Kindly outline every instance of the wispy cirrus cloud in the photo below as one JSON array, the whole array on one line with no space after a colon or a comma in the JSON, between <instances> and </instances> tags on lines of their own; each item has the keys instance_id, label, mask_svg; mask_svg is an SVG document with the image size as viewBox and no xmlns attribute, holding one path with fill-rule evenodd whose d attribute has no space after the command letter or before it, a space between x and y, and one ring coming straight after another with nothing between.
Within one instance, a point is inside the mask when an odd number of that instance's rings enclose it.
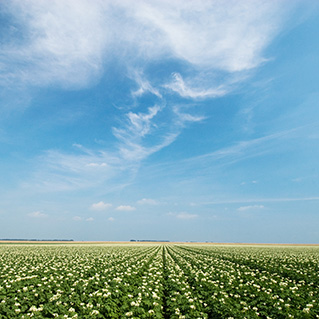
<instances>
[{"instance_id":1,"label":"wispy cirrus cloud","mask_svg":"<svg viewBox=\"0 0 319 319\"><path fill-rule=\"evenodd\" d=\"M308 126L302 126L296 128L277 132L272 134L266 135L252 139L239 141L231 146L222 148L212 152L182 160L183 161L177 165L182 169L188 170L192 167L202 166L209 163L214 164L217 169L220 165L224 166L229 165L252 158L275 152L282 150L282 142L298 138L299 136L303 136L304 132L302 131ZM256 181L252 181L253 185L257 183Z\"/></svg>"},{"instance_id":2,"label":"wispy cirrus cloud","mask_svg":"<svg viewBox=\"0 0 319 319\"><path fill-rule=\"evenodd\" d=\"M121 129L115 128L113 130L114 135L120 140L127 141L128 137L132 139L139 139L144 137L149 134L152 128L152 121L162 108L156 105L148 108L148 112L142 113L136 113L130 112L126 114L127 119L127 123L125 129Z\"/></svg>"},{"instance_id":3,"label":"wispy cirrus cloud","mask_svg":"<svg viewBox=\"0 0 319 319\"><path fill-rule=\"evenodd\" d=\"M132 70L134 71L129 72L129 77L133 79L139 88L131 92L132 96L135 97L139 97L145 94L146 93L150 93L158 97L158 98L162 98L163 97L159 90L151 85L151 83L147 80L146 80L141 71L136 70Z\"/></svg>"},{"instance_id":4,"label":"wispy cirrus cloud","mask_svg":"<svg viewBox=\"0 0 319 319\"><path fill-rule=\"evenodd\" d=\"M101 74L103 67L103 55L107 49L110 36L108 32L99 32L108 26L107 25L104 12L107 12L107 3L97 2L92 6L87 0L65 2L57 0L48 2L40 2L32 0L27 2L15 1L5 4L4 11L11 21L10 34L2 46L1 51L2 61L6 61L2 66L1 82L20 82L40 86L48 85L52 83L68 87L81 87L88 84ZM19 38L21 34L23 39Z\"/></svg>"},{"instance_id":5,"label":"wispy cirrus cloud","mask_svg":"<svg viewBox=\"0 0 319 319\"><path fill-rule=\"evenodd\" d=\"M271 203L296 202L319 201L319 196L316 196L312 197L292 197L264 198L242 199L219 200L200 203L203 205L210 205L231 204L239 204L260 203ZM241 206L244 207L252 207L256 206L259 207L264 205L248 205L246 206Z\"/></svg>"},{"instance_id":6,"label":"wispy cirrus cloud","mask_svg":"<svg viewBox=\"0 0 319 319\"><path fill-rule=\"evenodd\" d=\"M40 163L34 173L31 179L27 182L22 183L22 188L34 188L40 191L65 191L84 188L89 188L111 180L116 176L119 177L118 173L120 172L119 163L112 157L104 154L93 152L88 153L78 152L66 153L55 150L47 151L36 159L36 163ZM91 166L90 163L101 163L108 162L110 166Z\"/></svg>"},{"instance_id":7,"label":"wispy cirrus cloud","mask_svg":"<svg viewBox=\"0 0 319 319\"><path fill-rule=\"evenodd\" d=\"M201 1L153 1L139 0L133 3L125 0L119 2L78 0L42 2L31 0L27 3L16 0L5 4L4 10L9 22L10 37L6 37L0 50L0 63L1 69L0 84L4 86L21 84L41 87L55 85L65 88L76 89L92 85L108 72L108 68L114 59L123 66L127 77L135 82L137 89L130 90L133 109L123 114L119 125L111 129L116 140L113 151L103 149L96 151L80 148L80 153L65 152L57 150L48 150L42 157L42 164L35 173L33 184L37 184L40 189L65 190L95 186L107 182L122 181L116 185L125 185L132 178L143 160L173 143L185 126L205 119L205 115L193 114L180 107L168 103L168 97L173 91L180 97L195 101L227 95L232 89L232 83L244 79L248 71L264 63L267 59L263 54L264 49L280 30L281 21L284 14L283 1L271 1L243 2L231 1L226 3ZM182 62L186 67L158 76L145 71L153 63L172 60ZM145 111L145 105L140 105L138 99L148 93L156 97L158 103L150 104ZM242 143L237 149L246 148ZM212 156L225 156L217 153ZM235 148L227 150L236 152Z\"/></svg>"},{"instance_id":8,"label":"wispy cirrus cloud","mask_svg":"<svg viewBox=\"0 0 319 319\"><path fill-rule=\"evenodd\" d=\"M242 206L237 209L237 210L242 212L243 211L258 210L266 208L262 205L249 205L247 206Z\"/></svg>"},{"instance_id":9,"label":"wispy cirrus cloud","mask_svg":"<svg viewBox=\"0 0 319 319\"><path fill-rule=\"evenodd\" d=\"M133 6L130 1L111 2L105 1L72 0L67 2L59 0L44 2L31 0L27 3L17 0L4 4L4 11L12 24L7 28L11 36L6 36L1 50L2 80L7 82L19 80L41 86L55 83L65 86L84 86L96 81L105 68L105 61L111 56L125 57L130 68L140 59L152 61L169 56L185 61L199 70L213 69L233 73L252 69L264 62L263 50L279 31L284 10L285 1L268 1L245 2L230 1L226 3L201 1L154 1L150 2L145 0L135 1ZM161 97L159 90L153 87L148 80L136 75L136 80L141 87L134 93L138 95L149 91ZM190 93L183 86L183 82L178 78L175 88L183 94L198 97L204 94L213 95L209 90L205 93L199 89Z\"/></svg>"},{"instance_id":10,"label":"wispy cirrus cloud","mask_svg":"<svg viewBox=\"0 0 319 319\"><path fill-rule=\"evenodd\" d=\"M164 107L156 105L147 109L147 112L137 112L139 113L130 112L126 114L126 118L121 128L113 128L113 134L119 141L118 148L119 146L119 154L123 159L131 161L139 161L158 151L164 147L172 143L178 135L178 133L164 130L164 133L158 134L159 126L165 125L162 123L158 123L157 117Z\"/></svg>"},{"instance_id":11,"label":"wispy cirrus cloud","mask_svg":"<svg viewBox=\"0 0 319 319\"><path fill-rule=\"evenodd\" d=\"M187 112L186 111L184 107L180 105L177 105L172 108L177 118L176 117L175 123L176 127L181 128L191 123L201 122L202 121L206 119L206 117L202 115L194 115Z\"/></svg>"},{"instance_id":12,"label":"wispy cirrus cloud","mask_svg":"<svg viewBox=\"0 0 319 319\"><path fill-rule=\"evenodd\" d=\"M225 70L231 72L241 71L253 68L264 61L262 50L269 42L278 30L280 8L284 3L280 1L260 2L242 2L230 1L226 3L201 1L179 1L175 2L167 1L137 1L132 9L132 13L137 21L143 22L145 27L153 31L157 39L161 39L162 46L164 46L176 56L194 65Z\"/></svg>"},{"instance_id":13,"label":"wispy cirrus cloud","mask_svg":"<svg viewBox=\"0 0 319 319\"><path fill-rule=\"evenodd\" d=\"M178 73L172 73L173 79L170 83L165 84L164 87L178 93L181 97L195 99L203 99L213 97L219 97L227 94L228 92L222 83L219 87L213 88L206 88L201 86L199 82L197 87L191 87L197 84L192 80L188 79L187 81L191 83L185 83L183 77Z\"/></svg>"}]
</instances>

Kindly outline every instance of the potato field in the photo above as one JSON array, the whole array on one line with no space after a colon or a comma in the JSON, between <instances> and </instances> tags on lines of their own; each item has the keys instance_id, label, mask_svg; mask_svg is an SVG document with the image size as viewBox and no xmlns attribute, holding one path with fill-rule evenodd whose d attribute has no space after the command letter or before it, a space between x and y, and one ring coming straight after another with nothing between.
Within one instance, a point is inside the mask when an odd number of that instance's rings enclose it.
<instances>
[{"instance_id":1,"label":"potato field","mask_svg":"<svg viewBox=\"0 0 319 319\"><path fill-rule=\"evenodd\" d=\"M229 318L263 318L267 319L304 318L319 318L319 246L268 246L208 245L161 243L147 244L75 244L0 244L0 318L173 318Z\"/></svg>"}]
</instances>

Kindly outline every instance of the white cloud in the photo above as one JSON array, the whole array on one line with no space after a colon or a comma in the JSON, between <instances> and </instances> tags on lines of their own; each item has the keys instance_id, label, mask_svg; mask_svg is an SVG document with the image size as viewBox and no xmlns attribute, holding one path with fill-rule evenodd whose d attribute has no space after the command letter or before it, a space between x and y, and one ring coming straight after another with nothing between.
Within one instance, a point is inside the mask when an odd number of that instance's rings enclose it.
<instances>
[{"instance_id":1,"label":"white cloud","mask_svg":"<svg viewBox=\"0 0 319 319\"><path fill-rule=\"evenodd\" d=\"M87 222L91 222L94 221L94 218L90 217L86 219Z\"/></svg>"},{"instance_id":2,"label":"white cloud","mask_svg":"<svg viewBox=\"0 0 319 319\"><path fill-rule=\"evenodd\" d=\"M113 206L111 205L113 204L107 203L103 203L105 202L101 201L100 202L92 204L90 208L92 209L90 210L103 211L108 209Z\"/></svg>"},{"instance_id":3,"label":"white cloud","mask_svg":"<svg viewBox=\"0 0 319 319\"><path fill-rule=\"evenodd\" d=\"M162 94L159 91L159 90L153 87L148 80L147 80L142 76L141 72L139 72L136 70L132 72L131 77L138 85L140 87L136 90L131 92L134 97L138 97L141 96L146 93L149 92L160 98L162 98Z\"/></svg>"},{"instance_id":4,"label":"white cloud","mask_svg":"<svg viewBox=\"0 0 319 319\"><path fill-rule=\"evenodd\" d=\"M164 109L160 106L156 105L147 109L147 112L140 112L138 113L130 112L126 114L126 120L121 128L113 128L113 134L119 141L119 145L118 143L120 157L126 161L137 162L142 160L173 142L179 134L175 132L171 133L161 127L163 123L157 125L157 115ZM155 136L155 141L149 144L149 139Z\"/></svg>"},{"instance_id":5,"label":"white cloud","mask_svg":"<svg viewBox=\"0 0 319 319\"><path fill-rule=\"evenodd\" d=\"M145 46L145 42L152 36L176 56L198 66L214 68L234 72L254 68L265 60L261 54L262 50L269 42L278 29L279 19L282 8L282 1L230 1L224 2L199 0L195 2L191 1L167 1L136 1L131 9L137 20L145 26L144 35L144 40L139 37L142 41L141 46ZM154 44L153 50L158 49ZM153 29L151 33L146 32Z\"/></svg>"},{"instance_id":6,"label":"white cloud","mask_svg":"<svg viewBox=\"0 0 319 319\"><path fill-rule=\"evenodd\" d=\"M163 57L173 57L187 62L200 71L209 69L220 70L233 73L252 69L265 61L263 50L277 33L283 16L289 9L286 1L238 1L232 0L225 2L200 0L196 1L142 0L132 2L125 0L120 1L58 0L46 1L30 0L26 2L16 0L5 5L5 12L17 22L11 25L9 41L3 43L1 51L2 80L15 82L17 80L42 86L54 83L64 86L79 86L88 85L101 75L108 59L112 55L124 61L133 70L137 60L141 58L145 61L156 60ZM177 81L176 89L187 96L199 97L207 95L214 95L213 91L187 88ZM134 93L138 96L147 91L161 97L160 92L138 74L135 77L140 88ZM21 33L24 39L13 42L11 38L17 38ZM222 93L217 89L217 95Z\"/></svg>"},{"instance_id":7,"label":"white cloud","mask_svg":"<svg viewBox=\"0 0 319 319\"><path fill-rule=\"evenodd\" d=\"M158 105L148 108L148 113L136 113L130 112L126 114L126 122L124 128L120 129L116 128L113 128L113 132L115 136L126 144L130 144L140 140L142 138L149 134L150 134L151 130L154 126L152 123L153 118L156 116L161 109Z\"/></svg>"},{"instance_id":8,"label":"white cloud","mask_svg":"<svg viewBox=\"0 0 319 319\"><path fill-rule=\"evenodd\" d=\"M138 142L135 142L127 140L125 144L120 144L119 148L119 152L122 158L127 161L132 163L136 162L140 162L152 154L157 152L174 142L179 134L179 132L171 132L173 133L168 133L158 138L159 139L158 143L154 143L153 145L144 146L142 141Z\"/></svg>"},{"instance_id":9,"label":"white cloud","mask_svg":"<svg viewBox=\"0 0 319 319\"><path fill-rule=\"evenodd\" d=\"M186 124L184 123L200 122L207 118L205 116L193 115L186 113L182 111L183 107L181 106L174 106L173 109L174 113L177 115L178 119L176 122L177 125L177 122L180 126L184 126Z\"/></svg>"},{"instance_id":10,"label":"white cloud","mask_svg":"<svg viewBox=\"0 0 319 319\"><path fill-rule=\"evenodd\" d=\"M136 208L132 206L128 205L121 205L117 207L116 210L121 211L132 211L136 210Z\"/></svg>"},{"instance_id":11,"label":"white cloud","mask_svg":"<svg viewBox=\"0 0 319 319\"><path fill-rule=\"evenodd\" d=\"M109 217L108 220L109 221L113 222L114 220L115 222L115 218L111 217Z\"/></svg>"},{"instance_id":12,"label":"white cloud","mask_svg":"<svg viewBox=\"0 0 319 319\"><path fill-rule=\"evenodd\" d=\"M81 86L86 85L102 72L103 64L103 55L107 48L110 36L108 31L106 16L106 5L101 1L92 2L87 0L76 1L72 0L66 2L61 0L43 1L31 0L27 2L21 1L12 1L10 5L6 5L7 12L18 22L14 27L12 36L16 37L20 32L23 36L23 41L17 41L15 47L12 42L2 45L1 54L6 56L8 69L4 70L2 78L6 75L6 80L16 81L17 80L42 86L52 83L61 84L65 86Z\"/></svg>"},{"instance_id":13,"label":"white cloud","mask_svg":"<svg viewBox=\"0 0 319 319\"><path fill-rule=\"evenodd\" d=\"M183 122L181 123L190 122L198 122L202 121L207 118L204 116L195 116L190 114L184 113L180 113L180 112L178 113L179 119Z\"/></svg>"},{"instance_id":14,"label":"white cloud","mask_svg":"<svg viewBox=\"0 0 319 319\"><path fill-rule=\"evenodd\" d=\"M75 221L81 221L84 219L82 217L78 216L74 216L72 219Z\"/></svg>"},{"instance_id":15,"label":"white cloud","mask_svg":"<svg viewBox=\"0 0 319 319\"><path fill-rule=\"evenodd\" d=\"M46 218L48 215L39 211L34 211L36 212L29 213L28 216L32 218Z\"/></svg>"},{"instance_id":16,"label":"white cloud","mask_svg":"<svg viewBox=\"0 0 319 319\"><path fill-rule=\"evenodd\" d=\"M137 201L137 204L142 205L156 205L159 203L156 200L152 199L143 198L143 199Z\"/></svg>"},{"instance_id":17,"label":"white cloud","mask_svg":"<svg viewBox=\"0 0 319 319\"><path fill-rule=\"evenodd\" d=\"M181 219L189 220L190 219L194 219L198 217L198 215L196 214L191 214L186 212L183 212L176 214L176 218Z\"/></svg>"},{"instance_id":18,"label":"white cloud","mask_svg":"<svg viewBox=\"0 0 319 319\"><path fill-rule=\"evenodd\" d=\"M255 210L263 209L265 207L262 205L250 205L248 206L243 206L238 208L238 211L242 211Z\"/></svg>"},{"instance_id":19,"label":"white cloud","mask_svg":"<svg viewBox=\"0 0 319 319\"><path fill-rule=\"evenodd\" d=\"M169 83L164 85L164 87L169 89L177 93L181 96L187 98L198 99L202 99L210 97L219 97L224 95L227 94L227 90L221 84L219 87L215 88L211 88L205 89L201 87L192 87L190 86L194 85L193 80L192 81L188 80L190 83L187 84L179 73L174 73L173 76L173 81Z\"/></svg>"}]
</instances>

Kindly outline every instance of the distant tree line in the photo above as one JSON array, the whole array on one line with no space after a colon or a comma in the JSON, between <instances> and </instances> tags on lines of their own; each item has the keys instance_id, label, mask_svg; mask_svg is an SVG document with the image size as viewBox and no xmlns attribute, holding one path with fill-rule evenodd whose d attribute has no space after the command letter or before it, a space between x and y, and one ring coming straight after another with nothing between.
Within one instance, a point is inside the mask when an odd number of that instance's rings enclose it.
<instances>
[{"instance_id":1,"label":"distant tree line","mask_svg":"<svg viewBox=\"0 0 319 319\"><path fill-rule=\"evenodd\" d=\"M0 241L75 241L72 239L0 239Z\"/></svg>"}]
</instances>

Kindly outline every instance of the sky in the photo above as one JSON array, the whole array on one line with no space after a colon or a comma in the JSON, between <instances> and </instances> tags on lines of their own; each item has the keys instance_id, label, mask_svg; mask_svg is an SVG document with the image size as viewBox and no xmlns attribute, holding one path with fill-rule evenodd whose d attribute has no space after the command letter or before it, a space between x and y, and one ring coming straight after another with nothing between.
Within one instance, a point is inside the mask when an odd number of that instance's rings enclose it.
<instances>
[{"instance_id":1,"label":"sky","mask_svg":"<svg viewBox=\"0 0 319 319\"><path fill-rule=\"evenodd\" d=\"M314 0L223 1L219 0L138 0L134 1L86 0L14 0L0 2L0 238L71 239L82 241L124 241L134 239L252 243L319 243L319 24L319 3Z\"/></svg>"}]
</instances>

